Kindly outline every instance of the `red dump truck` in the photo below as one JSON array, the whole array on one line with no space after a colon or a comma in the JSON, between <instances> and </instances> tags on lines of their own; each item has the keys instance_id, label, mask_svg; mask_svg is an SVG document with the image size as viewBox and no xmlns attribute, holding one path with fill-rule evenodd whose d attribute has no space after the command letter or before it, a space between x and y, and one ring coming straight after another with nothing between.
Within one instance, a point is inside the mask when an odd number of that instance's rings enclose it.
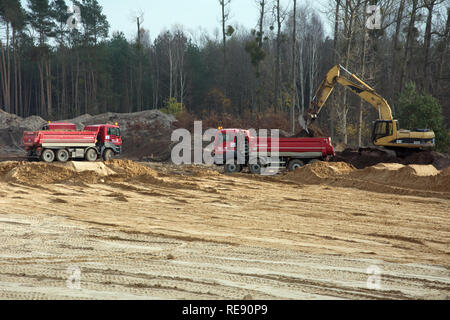
<instances>
[{"instance_id":1,"label":"red dump truck","mask_svg":"<svg viewBox=\"0 0 450 320\"><path fill-rule=\"evenodd\" d=\"M22 144L27 153L28 159L38 159L51 164L56 158L56 161L65 162L71 159L84 159L88 161L95 161L101 157L106 161L121 153L122 149L122 140L119 126L107 124L86 126L82 131L77 131L75 124L67 123L49 123L40 130L32 132L25 131L22 138Z\"/></svg>"},{"instance_id":2,"label":"red dump truck","mask_svg":"<svg viewBox=\"0 0 450 320\"><path fill-rule=\"evenodd\" d=\"M252 135L249 130L237 129L219 129L215 138L213 155L215 164L225 166L225 172L230 173L241 172L246 165L252 174L261 174L261 168L269 165L284 168L292 171L306 164L316 161L326 161L331 157L335 155L334 149L331 143L331 138L265 138Z\"/></svg>"}]
</instances>

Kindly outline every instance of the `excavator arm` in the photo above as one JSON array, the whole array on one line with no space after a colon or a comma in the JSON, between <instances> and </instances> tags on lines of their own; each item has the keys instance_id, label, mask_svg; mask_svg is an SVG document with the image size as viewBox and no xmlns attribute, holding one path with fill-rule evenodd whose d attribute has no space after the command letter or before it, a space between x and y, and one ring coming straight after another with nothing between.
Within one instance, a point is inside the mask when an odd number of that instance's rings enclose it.
<instances>
[{"instance_id":1,"label":"excavator arm","mask_svg":"<svg viewBox=\"0 0 450 320\"><path fill-rule=\"evenodd\" d=\"M334 89L337 83L341 85L358 95L364 100L378 110L379 116L379 120L383 120L392 121L393 119L391 108L385 99L377 93L375 90L365 83L355 75L347 70L342 65L336 65L328 72L317 91L312 101L310 106L299 119L300 124L308 133L308 127L318 116ZM341 75L342 70L350 76L349 79Z\"/></svg>"}]
</instances>

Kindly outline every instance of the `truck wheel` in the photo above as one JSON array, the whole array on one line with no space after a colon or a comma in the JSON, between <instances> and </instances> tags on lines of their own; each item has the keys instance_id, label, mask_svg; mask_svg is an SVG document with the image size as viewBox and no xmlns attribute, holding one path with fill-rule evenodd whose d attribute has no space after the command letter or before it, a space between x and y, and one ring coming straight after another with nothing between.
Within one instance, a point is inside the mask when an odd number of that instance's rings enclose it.
<instances>
[{"instance_id":1,"label":"truck wheel","mask_svg":"<svg viewBox=\"0 0 450 320\"><path fill-rule=\"evenodd\" d=\"M54 154L53 150L49 149L45 149L42 153L41 155L41 159L45 162L47 163L51 163L53 162L55 158L55 154Z\"/></svg>"},{"instance_id":2,"label":"truck wheel","mask_svg":"<svg viewBox=\"0 0 450 320\"><path fill-rule=\"evenodd\" d=\"M85 158L87 161L92 162L96 161L98 157L97 151L93 149L89 149L86 153Z\"/></svg>"},{"instance_id":3,"label":"truck wheel","mask_svg":"<svg viewBox=\"0 0 450 320\"><path fill-rule=\"evenodd\" d=\"M67 162L69 159L69 152L65 149L61 149L57 151L56 158L59 162Z\"/></svg>"},{"instance_id":4,"label":"truck wheel","mask_svg":"<svg viewBox=\"0 0 450 320\"><path fill-rule=\"evenodd\" d=\"M232 163L230 164L226 164L225 167L225 173L229 173L229 174L241 172L242 170L242 166L240 165L234 164L236 163Z\"/></svg>"},{"instance_id":5,"label":"truck wheel","mask_svg":"<svg viewBox=\"0 0 450 320\"><path fill-rule=\"evenodd\" d=\"M103 157L104 161L108 161L112 159L114 157L114 153L111 149L107 149L103 154Z\"/></svg>"},{"instance_id":6,"label":"truck wheel","mask_svg":"<svg viewBox=\"0 0 450 320\"><path fill-rule=\"evenodd\" d=\"M296 169L301 167L304 166L304 162L302 160L294 159L296 160L292 160L289 162L288 169L290 171L295 171Z\"/></svg>"},{"instance_id":7,"label":"truck wheel","mask_svg":"<svg viewBox=\"0 0 450 320\"><path fill-rule=\"evenodd\" d=\"M261 174L261 165L259 164L250 164L249 167L249 169L252 174L259 175Z\"/></svg>"}]
</instances>

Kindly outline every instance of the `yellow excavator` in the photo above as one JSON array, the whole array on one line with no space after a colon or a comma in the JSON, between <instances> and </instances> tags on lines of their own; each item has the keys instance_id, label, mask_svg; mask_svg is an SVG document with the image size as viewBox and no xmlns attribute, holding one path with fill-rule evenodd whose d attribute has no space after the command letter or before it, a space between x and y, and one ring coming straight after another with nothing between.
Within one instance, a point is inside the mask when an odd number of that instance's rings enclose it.
<instances>
[{"instance_id":1,"label":"yellow excavator","mask_svg":"<svg viewBox=\"0 0 450 320\"><path fill-rule=\"evenodd\" d=\"M387 101L372 88L352 73L340 65L335 65L328 73L313 98L310 106L299 119L300 125L308 132L309 127L312 122L317 119L318 115L324 106L337 83L343 86L359 96L365 101L377 109L380 118L374 122L372 140L374 145L398 151L416 150L432 148L435 144L435 133L431 130L426 129L404 130L400 129L398 121L393 119L392 111ZM340 71L344 71L349 77L343 77Z\"/></svg>"}]
</instances>

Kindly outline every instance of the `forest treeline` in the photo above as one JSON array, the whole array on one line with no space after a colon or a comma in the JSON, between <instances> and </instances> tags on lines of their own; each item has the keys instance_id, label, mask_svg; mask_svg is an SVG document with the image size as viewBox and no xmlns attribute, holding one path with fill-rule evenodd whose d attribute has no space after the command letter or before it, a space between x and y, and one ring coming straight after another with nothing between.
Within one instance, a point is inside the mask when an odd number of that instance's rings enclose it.
<instances>
[{"instance_id":1,"label":"forest treeline","mask_svg":"<svg viewBox=\"0 0 450 320\"><path fill-rule=\"evenodd\" d=\"M247 0L257 3L258 19L251 30L231 23L232 12L239 9L239 0L215 0L222 16L217 32L192 35L179 25L161 32L155 39L150 39L149 31L143 27L144 15L136 17L136 36L128 40L122 32L116 30L110 35L110 25L97 0L66 1L62 0L0 0L0 107L4 110L21 116L38 115L51 119L71 118L85 113L130 112L152 109L178 110L182 108L193 117L222 117L260 118L266 115L284 117L289 125L307 107L326 72L335 64L341 64L367 82L389 101L395 114L401 91L412 81L420 93L435 97L443 109L446 119L450 119L450 57L449 53L450 27L450 4L448 0L329 0L326 12L319 12L305 1L292 0L286 8L279 0ZM369 142L371 122L377 118L377 111L347 91L338 88L320 117L320 124L329 129L330 135L345 142L362 145ZM382 19L380 29L368 29L369 5L379 5ZM68 9L75 5L80 8L81 20L77 28L68 28L76 22ZM331 26L331 34L325 33L326 25Z\"/></svg>"}]
</instances>

